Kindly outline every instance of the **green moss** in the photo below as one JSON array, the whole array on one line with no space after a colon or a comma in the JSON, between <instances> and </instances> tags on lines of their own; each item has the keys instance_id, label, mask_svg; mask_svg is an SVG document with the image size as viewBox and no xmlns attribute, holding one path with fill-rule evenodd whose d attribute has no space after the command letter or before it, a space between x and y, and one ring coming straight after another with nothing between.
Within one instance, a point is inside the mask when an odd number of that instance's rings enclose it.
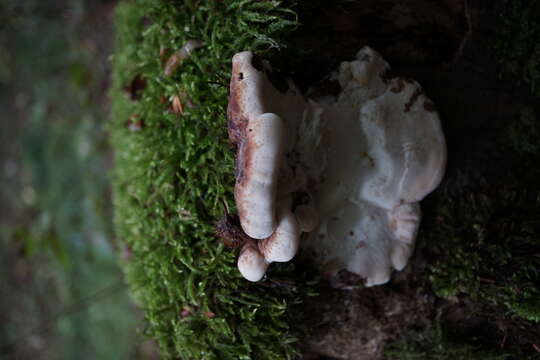
<instances>
[{"instance_id":1,"label":"green moss","mask_svg":"<svg viewBox=\"0 0 540 360\"><path fill-rule=\"evenodd\" d=\"M536 128L537 120L532 108L524 108L515 121L501 129L500 143L498 147L502 155L497 156L498 169L492 170L490 175L481 175L471 168L447 180L441 190L436 193L431 215L424 227L422 241L433 260L429 277L437 296L448 297L465 294L483 306L505 307L511 315L537 322L540 318L540 290L537 286L540 282L540 185L537 180L540 176L537 165L540 160L539 138Z\"/></svg>"},{"instance_id":2,"label":"green moss","mask_svg":"<svg viewBox=\"0 0 540 360\"><path fill-rule=\"evenodd\" d=\"M532 107L524 107L521 111L518 118L510 125L508 134L509 136L509 142L512 149L518 153L525 154L535 154L540 153L540 135L536 113Z\"/></svg>"},{"instance_id":3,"label":"green moss","mask_svg":"<svg viewBox=\"0 0 540 360\"><path fill-rule=\"evenodd\" d=\"M215 239L213 223L222 213L222 200L232 204L234 152L228 141L226 130L226 108L231 57L236 52L250 48L267 56L280 50L281 39L296 27L294 12L281 6L279 1L166 1L140 0L120 3L116 12L117 38L111 95L113 106L110 129L115 150L114 197L116 231L119 238L124 242L129 260L125 261L126 274L138 302L145 312L147 321L145 334L158 342L163 358L202 359L288 359L296 356L295 334L290 325L290 306L298 302L299 290L261 284L253 285L241 279L235 265L236 254L226 249ZM180 48L190 38L204 41L204 47L194 52L171 77L164 77L160 51L167 56ZM148 81L139 100L131 100L124 89L138 74ZM183 114L175 114L170 109L171 97L185 93ZM279 277L281 273L291 274L292 265L274 266L270 276ZM139 132L129 128L130 123L140 126Z\"/></svg>"},{"instance_id":4,"label":"green moss","mask_svg":"<svg viewBox=\"0 0 540 360\"><path fill-rule=\"evenodd\" d=\"M501 13L496 36L494 43L494 48L502 68L502 76L508 78L515 79L518 84L524 83L529 85L532 93L540 96L540 88L538 83L540 80L540 44L538 40L540 37L540 1L536 0L512 0L506 2L505 7Z\"/></svg>"},{"instance_id":5,"label":"green moss","mask_svg":"<svg viewBox=\"0 0 540 360\"><path fill-rule=\"evenodd\" d=\"M488 360L509 360L514 358L509 354L501 353L501 351L490 349L484 349L474 338L464 339L451 334L438 322L433 327L422 331L416 331L411 333L403 340L389 344L383 349L383 359L392 360L415 360L419 359L426 360L475 360L479 359Z\"/></svg>"},{"instance_id":6,"label":"green moss","mask_svg":"<svg viewBox=\"0 0 540 360\"><path fill-rule=\"evenodd\" d=\"M540 291L536 286L540 278L539 270L540 260L535 254L540 249L537 236L540 232L540 191L536 189L521 189L517 186L485 185L457 199L450 194L447 187L440 195L445 200L437 214L438 224L427 236L434 252L440 256L430 271L430 279L437 295L444 297L456 296L463 293L485 305L506 306L511 313L531 321L538 321L540 314Z\"/></svg>"}]
</instances>

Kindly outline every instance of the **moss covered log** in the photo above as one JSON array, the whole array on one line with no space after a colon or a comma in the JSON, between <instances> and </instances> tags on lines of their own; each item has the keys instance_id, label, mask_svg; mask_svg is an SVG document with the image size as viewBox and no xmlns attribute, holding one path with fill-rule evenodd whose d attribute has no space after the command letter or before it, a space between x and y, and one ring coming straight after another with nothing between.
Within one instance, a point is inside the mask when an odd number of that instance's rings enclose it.
<instances>
[{"instance_id":1,"label":"moss covered log","mask_svg":"<svg viewBox=\"0 0 540 360\"><path fill-rule=\"evenodd\" d=\"M144 333L156 340L164 358L203 359L282 359L294 357L296 339L288 319L288 308L298 299L295 291L250 284L242 279L235 266L235 254L215 240L213 223L223 212L223 202L233 206L232 198L234 153L227 139L225 114L231 57L236 52L250 48L264 54L279 51L281 38L296 27L295 14L276 1L260 2L244 1L208 1L204 4L188 1L141 1L121 2L116 11L117 36L112 91L113 106L110 127L115 150L114 197L116 230L125 247L125 270L136 299L145 312L147 321ZM203 46L181 63L171 76L165 76L164 67L171 55L189 40L202 41Z\"/></svg>"},{"instance_id":2,"label":"moss covered log","mask_svg":"<svg viewBox=\"0 0 540 360\"><path fill-rule=\"evenodd\" d=\"M163 358L202 359L294 359L300 355L331 356L354 349L363 352L359 333L371 342L373 357L381 356L384 341L404 340L387 346L386 358L434 358L492 359L534 358L535 346L540 346L539 313L540 188L538 183L540 154L538 97L529 89L537 87L537 50L531 36L539 31L538 20L529 16L526 1L496 1L489 5L447 0L434 5L428 0L412 0L405 5L393 0L283 2L239 0L209 1L134 0L120 3L116 11L116 49L113 59L111 142L115 149L114 196L116 233L123 246L123 265L133 293L146 316L142 331L158 343ZM397 74L416 77L437 105L449 145L449 168L442 186L422 205L425 215L412 265L382 288L335 290L311 280L317 276L305 263L273 265L266 281L253 284L242 279L235 266L236 254L215 238L214 225L228 205L233 211L234 151L226 134L226 111L231 56L238 51L253 50L293 78L303 90L320 81L342 61L349 60L362 45L371 45L391 61ZM175 66L169 77L165 71L178 51L190 39L203 44ZM310 332L302 328L299 316L306 317ZM346 327L353 336L346 340L339 329ZM514 73L512 81L503 81L508 73ZM429 19L445 20L434 26ZM340 339L331 346L326 339ZM317 291L322 296L305 298Z\"/></svg>"}]
</instances>

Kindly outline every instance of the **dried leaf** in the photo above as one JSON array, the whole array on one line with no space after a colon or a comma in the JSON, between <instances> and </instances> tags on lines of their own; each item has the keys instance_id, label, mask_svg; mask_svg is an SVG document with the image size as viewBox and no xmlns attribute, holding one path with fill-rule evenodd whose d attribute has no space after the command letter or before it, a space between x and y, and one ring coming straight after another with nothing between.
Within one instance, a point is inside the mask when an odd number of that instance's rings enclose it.
<instances>
[{"instance_id":1,"label":"dried leaf","mask_svg":"<svg viewBox=\"0 0 540 360\"><path fill-rule=\"evenodd\" d=\"M144 121L141 119L139 119L139 114L133 114L126 122L126 127L132 132L138 132L142 130L144 126Z\"/></svg>"},{"instance_id":2,"label":"dried leaf","mask_svg":"<svg viewBox=\"0 0 540 360\"><path fill-rule=\"evenodd\" d=\"M173 113L178 114L182 114L183 112L183 106L179 96L177 95L175 95L172 100L171 109Z\"/></svg>"},{"instance_id":3,"label":"dried leaf","mask_svg":"<svg viewBox=\"0 0 540 360\"><path fill-rule=\"evenodd\" d=\"M182 309L180 314L182 318L184 318L188 317L192 315L192 311L189 307L185 306Z\"/></svg>"},{"instance_id":4,"label":"dried leaf","mask_svg":"<svg viewBox=\"0 0 540 360\"><path fill-rule=\"evenodd\" d=\"M191 213L191 212L187 211L189 210L182 209L179 212L179 216L181 220L193 220L194 218Z\"/></svg>"},{"instance_id":5,"label":"dried leaf","mask_svg":"<svg viewBox=\"0 0 540 360\"><path fill-rule=\"evenodd\" d=\"M131 81L129 84L124 87L124 89L128 94L130 99L133 100L140 100L142 96L142 94L147 85L147 81L146 80L141 74L137 74Z\"/></svg>"},{"instance_id":6,"label":"dried leaf","mask_svg":"<svg viewBox=\"0 0 540 360\"><path fill-rule=\"evenodd\" d=\"M180 65L184 59L188 58L193 51L203 46L202 41L198 40L189 40L177 51L170 56L166 63L164 71L165 76L171 76Z\"/></svg>"},{"instance_id":7,"label":"dried leaf","mask_svg":"<svg viewBox=\"0 0 540 360\"><path fill-rule=\"evenodd\" d=\"M202 313L208 318L211 319L216 317L216 314L212 312L208 311Z\"/></svg>"}]
</instances>

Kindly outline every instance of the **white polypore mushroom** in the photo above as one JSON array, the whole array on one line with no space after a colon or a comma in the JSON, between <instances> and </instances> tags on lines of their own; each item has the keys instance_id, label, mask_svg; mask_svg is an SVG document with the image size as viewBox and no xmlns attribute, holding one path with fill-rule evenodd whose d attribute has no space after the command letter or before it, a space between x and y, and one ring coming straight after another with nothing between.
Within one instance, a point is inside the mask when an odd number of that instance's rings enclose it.
<instances>
[{"instance_id":1,"label":"white polypore mushroom","mask_svg":"<svg viewBox=\"0 0 540 360\"><path fill-rule=\"evenodd\" d=\"M446 159L445 142L437 113L416 82L400 78L385 80L389 67L379 54L367 47L359 50L356 61L342 63L337 77L342 90L337 99L304 100L291 83L289 92L281 93L274 88L262 70L254 67L252 53L241 53L234 56L229 109L229 134L238 147L236 200L242 226L247 234L260 240L258 247L258 276L273 261L288 261L296 254L300 232L311 232L302 246L306 256L318 263L328 275L345 270L363 277L367 286L388 282L392 269L403 270L412 252L421 216L418 202L437 187L443 175ZM309 204L301 204L291 209L291 196L300 192L308 194ZM256 147L257 158L245 150ZM257 134L250 134L246 129L259 129ZM239 264L248 253L246 249L240 257ZM274 211L280 207L277 223ZM261 126L265 119L269 119L268 126ZM251 169L256 169L258 174L254 175Z\"/></svg>"},{"instance_id":2,"label":"white polypore mushroom","mask_svg":"<svg viewBox=\"0 0 540 360\"><path fill-rule=\"evenodd\" d=\"M278 217L279 217L279 223L274 233L268 238L259 241L259 249L268 263L269 262L286 262L291 260L297 253L299 245L301 231L300 226L295 216L291 211L287 203L281 206Z\"/></svg>"},{"instance_id":3,"label":"white polypore mushroom","mask_svg":"<svg viewBox=\"0 0 540 360\"><path fill-rule=\"evenodd\" d=\"M270 262L286 262L291 260L297 254L300 238L301 230L294 214L289 210L290 202L282 202L278 216L278 224L273 234L267 238L259 241L255 247L254 241L247 241L241 251L238 261L238 267L242 275L249 281L259 281L264 275Z\"/></svg>"},{"instance_id":4,"label":"white polypore mushroom","mask_svg":"<svg viewBox=\"0 0 540 360\"><path fill-rule=\"evenodd\" d=\"M276 114L266 113L252 118L247 125L246 138L240 145L238 156L238 164L239 168L235 190L235 198L242 227L246 234L255 239L263 239L271 236L276 228L275 211L275 203L278 174L283 155L284 138L285 134L283 121Z\"/></svg>"},{"instance_id":5,"label":"white polypore mushroom","mask_svg":"<svg viewBox=\"0 0 540 360\"><path fill-rule=\"evenodd\" d=\"M296 124L302 115L305 101L291 82L289 92L283 94L275 89L262 70L263 62L258 63L259 69L253 64L257 61L251 52L244 52L235 55L233 59L233 73L231 81L228 113L230 138L238 147L236 171L235 199L241 226L245 233L252 238L261 240L256 248L250 243L246 243L239 258L238 266L243 276L252 281L258 281L264 274L269 263L276 261L290 261L298 250L300 228L290 208L290 197L284 191L279 212L276 216L276 206L278 179L278 174L286 171L286 164L282 161L286 150L291 148L294 138Z\"/></svg>"},{"instance_id":6,"label":"white polypore mushroom","mask_svg":"<svg viewBox=\"0 0 540 360\"><path fill-rule=\"evenodd\" d=\"M254 243L248 242L243 247L240 253L238 261L238 268L243 277L250 281L255 282L260 280L264 276L269 264L264 257L259 251L257 247Z\"/></svg>"},{"instance_id":7,"label":"white polypore mushroom","mask_svg":"<svg viewBox=\"0 0 540 360\"><path fill-rule=\"evenodd\" d=\"M256 69L253 65L254 58L252 53L244 52L235 55L233 59L233 75L231 81L228 113L230 138L238 147L236 170L235 200L238 208L241 226L250 237L257 239L270 237L276 228L275 209L277 178L291 132L291 124L295 124L294 117L300 116L304 101L301 96L293 93L284 95L275 90L263 72Z\"/></svg>"},{"instance_id":8,"label":"white polypore mushroom","mask_svg":"<svg viewBox=\"0 0 540 360\"><path fill-rule=\"evenodd\" d=\"M323 145L327 150L327 163L320 189L314 194L321 217L321 226L311 234L305 246L311 256L329 272L350 271L365 278L367 286L385 283L390 279L391 269L403 270L412 252L420 220L420 209L417 203L437 186L442 178L446 159L445 143L439 119L430 100L424 96L419 85L413 81L402 79L394 79L389 82L382 81L388 68L377 53L363 49L351 65L342 65L339 77L343 90L337 101L324 105L328 131Z\"/></svg>"},{"instance_id":9,"label":"white polypore mushroom","mask_svg":"<svg viewBox=\"0 0 540 360\"><path fill-rule=\"evenodd\" d=\"M398 78L391 81L386 91L380 96L362 106L360 117L363 131L366 136L366 153L373 158L379 160L376 166L366 167L364 175L365 181L362 185L361 194L362 198L389 210L401 202L418 202L435 189L441 181L445 166L445 143L438 115L433 111L431 102L423 95L421 87L414 81Z\"/></svg>"}]
</instances>

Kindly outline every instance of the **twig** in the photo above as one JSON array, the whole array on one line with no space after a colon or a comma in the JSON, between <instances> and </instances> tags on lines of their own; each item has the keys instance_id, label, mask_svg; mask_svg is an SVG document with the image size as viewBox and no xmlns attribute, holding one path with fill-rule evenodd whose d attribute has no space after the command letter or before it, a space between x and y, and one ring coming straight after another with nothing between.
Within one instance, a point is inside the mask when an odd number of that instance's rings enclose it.
<instances>
[{"instance_id":1,"label":"twig","mask_svg":"<svg viewBox=\"0 0 540 360\"><path fill-rule=\"evenodd\" d=\"M228 204L224 198L220 199L223 205L225 212L226 215L229 215L230 214L230 210Z\"/></svg>"},{"instance_id":2,"label":"twig","mask_svg":"<svg viewBox=\"0 0 540 360\"><path fill-rule=\"evenodd\" d=\"M507 339L507 333L505 330L504 336L500 345L500 349L503 349L506 343Z\"/></svg>"},{"instance_id":3,"label":"twig","mask_svg":"<svg viewBox=\"0 0 540 360\"><path fill-rule=\"evenodd\" d=\"M452 62L452 65L455 65L459 60L462 56L465 47L472 35L472 19L469 7L468 0L463 0L464 4L464 12L467 23L467 31L461 41L457 51Z\"/></svg>"}]
</instances>

